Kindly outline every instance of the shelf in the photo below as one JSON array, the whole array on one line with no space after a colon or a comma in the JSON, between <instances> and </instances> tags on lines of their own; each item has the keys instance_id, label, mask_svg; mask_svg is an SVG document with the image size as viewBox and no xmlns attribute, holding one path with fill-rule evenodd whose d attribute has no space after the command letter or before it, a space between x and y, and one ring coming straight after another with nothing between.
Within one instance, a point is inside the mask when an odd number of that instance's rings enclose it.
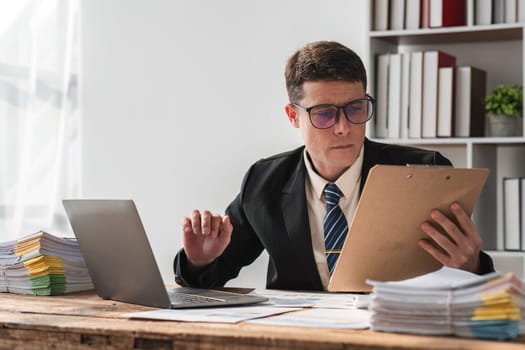
<instances>
[{"instance_id":1,"label":"shelf","mask_svg":"<svg viewBox=\"0 0 525 350\"><path fill-rule=\"evenodd\" d=\"M506 144L510 145L517 144L525 144L525 137L473 137L471 138L436 138L414 139L402 139L398 138L394 139L372 138L374 141L386 143L390 143L412 145L465 145L470 144L495 145Z\"/></svg>"},{"instance_id":2,"label":"shelf","mask_svg":"<svg viewBox=\"0 0 525 350\"><path fill-rule=\"evenodd\" d=\"M513 272L517 276L522 279L525 277L525 252L519 251L485 251L492 257L496 271L507 272Z\"/></svg>"},{"instance_id":3,"label":"shelf","mask_svg":"<svg viewBox=\"0 0 525 350\"><path fill-rule=\"evenodd\" d=\"M375 31L370 31L368 36L372 39L380 39L396 45L417 45L440 44L466 42L480 42L510 40L521 40L523 37L524 23L510 23L505 24L482 25L472 26L448 27L412 30L397 30Z\"/></svg>"},{"instance_id":4,"label":"shelf","mask_svg":"<svg viewBox=\"0 0 525 350\"><path fill-rule=\"evenodd\" d=\"M488 92L498 84L513 84L525 81L523 69L525 58L523 41L525 28L525 23L505 23L499 24L401 30L368 31L369 49L370 87L372 93L376 93L376 81L375 62L377 55L389 53L406 53L431 50L440 50L455 56L457 66L471 65L487 72L486 88ZM502 270L514 271L520 276L525 276L525 252L507 252L495 251L503 247L503 211L502 178L507 177L525 176L525 134L514 137L402 138L376 138L374 127L367 131L367 136L372 140L385 143L405 145L438 151L456 166L469 168L476 167L488 168L491 174L480 197L473 217L483 242L482 248L492 255L497 266Z\"/></svg>"}]
</instances>

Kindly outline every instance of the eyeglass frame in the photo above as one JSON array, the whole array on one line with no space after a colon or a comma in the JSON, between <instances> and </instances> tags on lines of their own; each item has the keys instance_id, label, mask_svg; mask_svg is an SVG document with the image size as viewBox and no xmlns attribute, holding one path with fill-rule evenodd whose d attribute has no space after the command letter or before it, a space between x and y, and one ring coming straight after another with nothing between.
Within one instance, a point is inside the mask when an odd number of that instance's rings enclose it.
<instances>
[{"instance_id":1,"label":"eyeglass frame","mask_svg":"<svg viewBox=\"0 0 525 350\"><path fill-rule=\"evenodd\" d=\"M305 107L300 105L296 103L289 103L293 106L307 112L311 123L314 128L323 130L328 129L336 125L339 120L340 115L339 111L342 110L346 120L353 124L364 124L372 118L375 113L375 107L376 99L369 94L365 94L365 98L354 99L343 105L327 104L320 104L309 107ZM333 124L327 127L323 128L318 127L313 123L312 118L310 111L315 108L321 106L332 106L337 108L335 119ZM372 106L372 111L365 121L361 122L355 122L349 119L346 113L345 107L358 101L362 101L366 100L370 102Z\"/></svg>"}]
</instances>

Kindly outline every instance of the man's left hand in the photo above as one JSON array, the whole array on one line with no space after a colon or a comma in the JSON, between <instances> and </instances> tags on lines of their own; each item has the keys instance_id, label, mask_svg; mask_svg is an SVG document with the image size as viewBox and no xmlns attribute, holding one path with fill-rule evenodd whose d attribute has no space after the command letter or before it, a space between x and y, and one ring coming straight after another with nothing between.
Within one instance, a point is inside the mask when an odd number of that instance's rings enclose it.
<instances>
[{"instance_id":1,"label":"man's left hand","mask_svg":"<svg viewBox=\"0 0 525 350\"><path fill-rule=\"evenodd\" d=\"M433 210L430 214L431 220L425 222L421 225L421 229L428 235L433 242L427 239L421 239L417 244L425 250L444 265L449 267L461 269L476 273L479 271L479 255L481 247L481 239L476 227L471 218L458 203L453 203L450 208L456 219L457 224L448 218L440 210ZM437 229L438 225L448 236L448 237Z\"/></svg>"}]
</instances>

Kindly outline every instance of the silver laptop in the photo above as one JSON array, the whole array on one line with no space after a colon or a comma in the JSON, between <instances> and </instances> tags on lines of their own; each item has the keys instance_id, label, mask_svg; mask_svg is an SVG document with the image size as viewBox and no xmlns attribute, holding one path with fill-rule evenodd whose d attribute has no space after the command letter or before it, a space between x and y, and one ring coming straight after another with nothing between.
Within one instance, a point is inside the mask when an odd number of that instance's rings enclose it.
<instances>
[{"instance_id":1,"label":"silver laptop","mask_svg":"<svg viewBox=\"0 0 525 350\"><path fill-rule=\"evenodd\" d=\"M164 308L183 308L210 307L252 304L268 300L267 298L216 290L183 287L179 288L166 289L135 205L132 200L63 200L63 204L85 261L97 293L102 298L143 305Z\"/></svg>"}]
</instances>

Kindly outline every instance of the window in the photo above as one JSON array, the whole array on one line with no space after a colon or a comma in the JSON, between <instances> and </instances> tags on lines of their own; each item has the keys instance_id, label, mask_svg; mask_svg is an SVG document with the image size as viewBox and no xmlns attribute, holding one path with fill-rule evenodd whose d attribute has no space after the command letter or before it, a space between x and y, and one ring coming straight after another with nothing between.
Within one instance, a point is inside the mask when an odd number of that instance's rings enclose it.
<instances>
[{"instance_id":1,"label":"window","mask_svg":"<svg viewBox=\"0 0 525 350\"><path fill-rule=\"evenodd\" d=\"M38 1L5 1L0 4L0 241L9 240L41 230L57 234L66 232L66 224L61 203L62 198L79 196L80 190L80 122L79 99L79 0L61 1L46 0Z\"/></svg>"}]
</instances>

